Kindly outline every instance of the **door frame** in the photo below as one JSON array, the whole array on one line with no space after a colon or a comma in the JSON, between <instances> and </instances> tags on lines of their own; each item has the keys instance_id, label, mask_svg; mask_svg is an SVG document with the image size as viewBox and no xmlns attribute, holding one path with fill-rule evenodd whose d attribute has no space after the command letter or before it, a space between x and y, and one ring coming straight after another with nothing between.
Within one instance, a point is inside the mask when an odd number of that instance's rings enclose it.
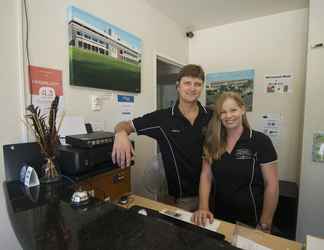
<instances>
[{"instance_id":1,"label":"door frame","mask_svg":"<svg viewBox=\"0 0 324 250\"><path fill-rule=\"evenodd\" d=\"M153 81L154 91L153 89L154 95L154 110L158 109L157 108L157 69L157 61L158 59L170 64L181 67L182 67L186 64L183 62L179 62L179 61L172 58L156 51L154 51L153 54Z\"/></svg>"},{"instance_id":2,"label":"door frame","mask_svg":"<svg viewBox=\"0 0 324 250\"><path fill-rule=\"evenodd\" d=\"M157 108L157 61L158 59L170 64L176 65L177 66L182 67L186 64L183 62L179 62L179 61L172 58L156 51L154 51L153 54L153 87L154 105L154 110L158 109ZM155 140L154 142L155 152L157 153L159 152L158 145Z\"/></svg>"}]
</instances>

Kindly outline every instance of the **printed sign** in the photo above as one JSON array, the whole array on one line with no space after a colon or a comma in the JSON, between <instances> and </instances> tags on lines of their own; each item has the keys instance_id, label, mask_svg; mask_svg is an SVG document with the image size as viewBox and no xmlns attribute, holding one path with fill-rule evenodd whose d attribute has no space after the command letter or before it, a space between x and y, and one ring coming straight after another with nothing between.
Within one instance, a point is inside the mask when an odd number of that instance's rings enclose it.
<instances>
[{"instance_id":1,"label":"printed sign","mask_svg":"<svg viewBox=\"0 0 324 250\"><path fill-rule=\"evenodd\" d=\"M265 92L268 93L288 93L292 92L291 83L292 75L290 74L281 74L277 75L266 75L265 78Z\"/></svg>"},{"instance_id":2,"label":"printed sign","mask_svg":"<svg viewBox=\"0 0 324 250\"><path fill-rule=\"evenodd\" d=\"M51 103L56 96L60 96L60 100L58 109L62 111L63 105L63 101L62 96L63 98L62 75L62 71L53 69L34 66L30 65L29 67L30 73L30 83L32 99L32 103L40 108L42 114L48 113Z\"/></svg>"}]
</instances>

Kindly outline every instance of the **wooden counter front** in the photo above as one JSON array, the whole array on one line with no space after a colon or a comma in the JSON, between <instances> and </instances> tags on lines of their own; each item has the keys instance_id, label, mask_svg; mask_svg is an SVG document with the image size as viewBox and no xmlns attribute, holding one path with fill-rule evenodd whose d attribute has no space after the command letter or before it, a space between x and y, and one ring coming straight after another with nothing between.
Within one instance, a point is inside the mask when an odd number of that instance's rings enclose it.
<instances>
[{"instance_id":1,"label":"wooden counter front","mask_svg":"<svg viewBox=\"0 0 324 250\"><path fill-rule=\"evenodd\" d=\"M115 201L119 199L123 195L131 193L131 188L130 167L123 169L119 168L91 177L85 180L79 182L83 189L94 192L95 197L101 200L108 200Z\"/></svg>"}]
</instances>

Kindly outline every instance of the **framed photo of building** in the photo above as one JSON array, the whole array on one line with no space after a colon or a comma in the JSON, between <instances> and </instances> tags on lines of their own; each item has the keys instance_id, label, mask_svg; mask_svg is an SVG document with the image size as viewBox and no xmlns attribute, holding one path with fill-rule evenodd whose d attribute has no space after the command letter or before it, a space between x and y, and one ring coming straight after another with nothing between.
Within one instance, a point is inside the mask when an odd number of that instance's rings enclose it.
<instances>
[{"instance_id":1,"label":"framed photo of building","mask_svg":"<svg viewBox=\"0 0 324 250\"><path fill-rule=\"evenodd\" d=\"M254 74L255 76L254 70L244 70L240 71L226 72L215 73L211 73L207 74L206 81L206 105L212 108L217 98L222 92L231 91L238 92L244 100L246 107L246 111L252 111L253 101Z\"/></svg>"},{"instance_id":2,"label":"framed photo of building","mask_svg":"<svg viewBox=\"0 0 324 250\"><path fill-rule=\"evenodd\" d=\"M73 6L68 8L69 53L70 84L76 86L92 87L101 89L116 90L139 93L141 89L141 65L142 43L141 39L103 20Z\"/></svg>"}]
</instances>

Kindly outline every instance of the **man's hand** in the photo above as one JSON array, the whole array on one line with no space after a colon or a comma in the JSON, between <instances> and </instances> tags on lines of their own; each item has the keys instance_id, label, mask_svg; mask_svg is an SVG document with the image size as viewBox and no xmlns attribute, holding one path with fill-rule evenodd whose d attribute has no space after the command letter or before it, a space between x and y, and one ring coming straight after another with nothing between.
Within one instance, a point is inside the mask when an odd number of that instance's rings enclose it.
<instances>
[{"instance_id":1,"label":"man's hand","mask_svg":"<svg viewBox=\"0 0 324 250\"><path fill-rule=\"evenodd\" d=\"M112 160L114 164L116 163L122 168L124 168L130 166L133 154L134 155L135 155L134 150L126 132L124 131L120 131L115 134L114 145L113 144L112 156Z\"/></svg>"},{"instance_id":2,"label":"man's hand","mask_svg":"<svg viewBox=\"0 0 324 250\"><path fill-rule=\"evenodd\" d=\"M208 210L206 209L200 209L195 212L194 213L191 219L191 221L195 224L200 226L204 226L205 228L207 220L208 220L210 224L213 222L214 218L213 214Z\"/></svg>"}]
</instances>

